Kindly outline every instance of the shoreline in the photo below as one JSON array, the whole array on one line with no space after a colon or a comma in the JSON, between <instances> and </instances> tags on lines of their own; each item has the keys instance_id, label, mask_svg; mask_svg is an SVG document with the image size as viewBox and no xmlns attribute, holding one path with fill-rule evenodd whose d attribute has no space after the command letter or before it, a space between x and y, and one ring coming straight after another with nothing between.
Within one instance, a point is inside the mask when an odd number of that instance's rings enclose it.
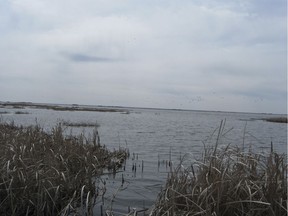
<instances>
[{"instance_id":1,"label":"shoreline","mask_svg":"<svg viewBox=\"0 0 288 216\"><path fill-rule=\"evenodd\" d=\"M14 108L17 109L23 109L26 107L38 109L45 109L59 111L79 111L98 112L113 112L128 113L130 112L126 109L119 109L99 106L93 107L85 107L77 104L73 104L69 106L65 105L66 106L61 105L51 104L45 104L26 102L1 102L0 105L5 108L8 107Z\"/></svg>"},{"instance_id":2,"label":"shoreline","mask_svg":"<svg viewBox=\"0 0 288 216\"><path fill-rule=\"evenodd\" d=\"M55 110L62 111L82 111L115 112L120 112L129 113L129 110L133 109L142 110L140 109L147 110L165 110L169 111L190 112L204 112L225 113L236 113L251 114L278 115L283 116L283 115L287 116L287 112L286 114L282 113L260 112L239 111L219 110L205 110L189 109L171 108L149 107L119 106L110 106L96 105L74 104L63 104L47 103L25 102L20 102L0 101L0 107L3 106L20 106L17 108L26 107L31 107L36 106L39 108L48 108L50 107L51 109L55 108ZM84 108L84 110L78 109L76 109L80 107ZM64 108L69 108L65 110Z\"/></svg>"}]
</instances>

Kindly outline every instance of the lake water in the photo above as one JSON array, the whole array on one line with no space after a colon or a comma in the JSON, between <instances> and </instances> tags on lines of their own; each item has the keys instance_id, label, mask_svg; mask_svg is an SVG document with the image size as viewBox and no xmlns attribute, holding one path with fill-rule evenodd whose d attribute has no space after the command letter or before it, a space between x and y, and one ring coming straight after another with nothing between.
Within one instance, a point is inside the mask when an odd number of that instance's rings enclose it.
<instances>
[{"instance_id":1,"label":"lake water","mask_svg":"<svg viewBox=\"0 0 288 216\"><path fill-rule=\"evenodd\" d=\"M111 150L121 147L129 149L131 156L126 162L125 169L118 173L114 176L106 175L102 177L106 182L109 189L105 195L104 204L100 198L94 210L95 215L100 215L100 203L104 210L113 208L115 215L120 215L128 212L128 208L139 210L151 207L165 182L169 168L166 162L171 159L175 167L185 154L189 154L191 158L201 156L203 149L203 141L206 145L216 143L215 136L212 136L214 131L219 127L222 120L226 121L225 127L228 132L222 140L222 144L232 144L242 147L244 141L245 148L251 147L260 151L269 151L272 140L275 150L280 153L287 153L287 124L275 123L267 122L259 119L274 117L279 115L265 114L241 113L195 111L186 111L128 108L129 114L118 112L61 111L56 111L44 109L24 108L26 109L0 108L0 112L9 112L1 115L2 121L13 121L17 124L26 125L39 124L46 129L49 130L59 122L63 121L78 122L97 122L100 126L98 129L100 135L101 143L106 145ZM93 128L85 127L80 128L72 127L66 127L65 133L70 134L78 134L83 132L87 135L92 132ZM28 114L15 114L15 111L28 112ZM124 187L121 187L122 177L125 180ZM131 170L136 165L136 172Z\"/></svg>"}]
</instances>

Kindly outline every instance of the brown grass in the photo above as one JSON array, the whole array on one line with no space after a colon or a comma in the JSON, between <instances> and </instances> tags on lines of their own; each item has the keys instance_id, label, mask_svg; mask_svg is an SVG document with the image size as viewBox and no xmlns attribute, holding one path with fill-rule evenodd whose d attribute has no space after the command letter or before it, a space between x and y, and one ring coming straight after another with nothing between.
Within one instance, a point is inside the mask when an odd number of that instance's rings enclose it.
<instances>
[{"instance_id":1,"label":"brown grass","mask_svg":"<svg viewBox=\"0 0 288 216\"><path fill-rule=\"evenodd\" d=\"M287 215L287 161L286 155L280 155L274 152L267 155L251 152L253 151L244 152L237 147L228 146L224 148L219 148L219 141L224 130L220 126L218 137L215 146L210 148L205 147L205 152L201 160L186 160L185 164L190 161L190 166L184 168L183 163L170 173L165 188L160 195L150 215L210 215L219 215L223 216L238 215L262 215L267 216L273 215L278 216L283 215Z\"/></svg>"},{"instance_id":2,"label":"brown grass","mask_svg":"<svg viewBox=\"0 0 288 216\"><path fill-rule=\"evenodd\" d=\"M116 170L126 158L127 154L126 150L122 150L111 152L100 145L97 130L89 141L84 136L65 138L63 135L62 127L59 125L54 128L50 134L46 133L38 126L31 126L26 128L12 124L4 123L0 125L0 172L1 176L0 181L0 215L67 215L75 212L88 215L92 214L93 204L99 196L105 194L105 185L100 187L97 183L104 170L108 168Z\"/></svg>"}]
</instances>

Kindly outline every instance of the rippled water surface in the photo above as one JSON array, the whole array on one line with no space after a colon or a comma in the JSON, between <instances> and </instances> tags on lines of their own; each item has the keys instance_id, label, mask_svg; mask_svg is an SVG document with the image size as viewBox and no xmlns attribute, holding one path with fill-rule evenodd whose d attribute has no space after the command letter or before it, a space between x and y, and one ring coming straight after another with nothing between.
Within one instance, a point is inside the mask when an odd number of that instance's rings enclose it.
<instances>
[{"instance_id":1,"label":"rippled water surface","mask_svg":"<svg viewBox=\"0 0 288 216\"><path fill-rule=\"evenodd\" d=\"M25 110L21 109L14 109L0 108L0 112L9 112L1 115L2 121L13 121L17 124L28 125L37 123L48 130L60 121L81 122L97 122L100 126L98 129L102 144L104 144L110 149L122 147L129 148L131 156L126 163L125 170L116 174L115 178L112 176L103 176L107 183L110 189L106 192L104 203L104 210L113 207L114 212L127 213L129 208L138 208L136 209L150 208L165 182L169 168L166 162L171 158L175 166L185 154L189 154L191 158L201 156L203 149L203 141L206 145L215 143L215 135L222 119L226 121L225 125L226 131L229 131L222 140L222 144L231 144L241 146L256 148L259 151L268 151L272 141L275 150L281 153L287 153L287 124L266 122L260 119L265 118L274 117L278 115L266 114L236 113L220 112L163 110L151 109L129 109L129 115L125 112L99 112L77 111L57 111L42 109L25 108ZM71 134L69 133L78 134L82 132L88 134L92 132L93 128L85 127L76 128L67 127L64 133ZM125 189L121 188L121 181L123 177L125 180ZM95 215L100 213L99 204L95 209ZM15 114L16 111L28 112L28 114ZM136 172L132 172L132 165L136 165Z\"/></svg>"}]
</instances>

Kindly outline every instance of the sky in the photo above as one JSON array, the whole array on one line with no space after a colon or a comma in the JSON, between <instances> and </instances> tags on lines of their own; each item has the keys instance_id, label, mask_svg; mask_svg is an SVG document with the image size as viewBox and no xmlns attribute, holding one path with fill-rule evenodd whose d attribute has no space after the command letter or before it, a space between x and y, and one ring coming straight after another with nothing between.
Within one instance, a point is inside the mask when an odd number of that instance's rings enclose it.
<instances>
[{"instance_id":1,"label":"sky","mask_svg":"<svg viewBox=\"0 0 288 216\"><path fill-rule=\"evenodd\" d=\"M134 0L0 0L0 101L19 101L51 103L143 107L201 110L271 113L287 113L287 4L285 0Z\"/></svg>"}]
</instances>

